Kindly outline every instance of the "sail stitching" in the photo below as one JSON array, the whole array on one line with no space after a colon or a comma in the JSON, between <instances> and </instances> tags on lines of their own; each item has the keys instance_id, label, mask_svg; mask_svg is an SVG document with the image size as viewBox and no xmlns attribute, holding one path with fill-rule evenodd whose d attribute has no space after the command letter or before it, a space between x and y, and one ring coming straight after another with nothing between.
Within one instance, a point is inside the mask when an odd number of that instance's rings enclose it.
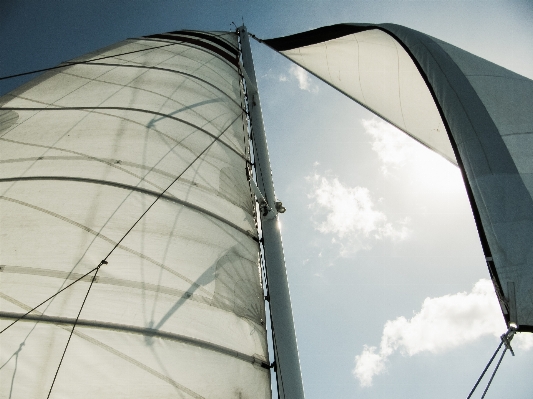
<instances>
[{"instance_id":1,"label":"sail stitching","mask_svg":"<svg viewBox=\"0 0 533 399\"><path fill-rule=\"evenodd\" d=\"M152 94L165 99L165 103L171 101L178 104L183 107L183 108L166 115L170 116L176 113L182 112L184 110L192 110L197 116L201 117L200 113L194 110L195 107L211 103L220 102L224 101L221 99L208 100L190 105L186 105L176 99L162 95L160 93L130 85L139 76L132 80L132 81L125 85L104 80L96 78L90 79L86 84L93 82L97 82L120 87L119 91L126 88L138 90L138 91ZM33 99L22 96L18 96L17 98L26 99L33 102L37 102L42 104L58 106L57 104L49 104L37 101ZM78 78L85 79L88 79L84 77L73 73L66 72L62 72L62 74ZM128 67L127 65L113 64L107 64L103 63L97 65L104 65L115 66L113 70L122 67L120 66ZM209 92L209 94L215 94L209 90L209 89L198 84L203 89ZM146 127L153 128L153 122L151 121ZM143 68L142 66L130 65L134 68ZM148 67L144 69L151 70L155 68ZM108 72L104 72L101 76L105 75ZM227 94L222 91L220 92L227 96ZM72 94L79 88L68 94ZM62 99L63 98L56 100L56 102ZM164 119L162 116L159 120ZM85 64L89 66L93 64ZM175 72L179 74L179 71ZM238 106L238 103L234 103Z\"/></svg>"},{"instance_id":2,"label":"sail stitching","mask_svg":"<svg viewBox=\"0 0 533 399\"><path fill-rule=\"evenodd\" d=\"M172 35L166 34L157 34L145 37L142 39L161 39L166 40L179 41L183 42L190 43L201 48L206 49L219 56L235 66L238 66L237 58L232 56L225 51L218 47L214 45L201 41L201 40L184 37L180 37Z\"/></svg>"},{"instance_id":3,"label":"sail stitching","mask_svg":"<svg viewBox=\"0 0 533 399\"><path fill-rule=\"evenodd\" d=\"M240 157L246 160L246 158L236 150L224 141L219 140L221 135L216 136L208 131L192 123L170 115L159 112L139 108L127 107L104 107L96 106L92 107L88 106L82 107L62 107L54 108L32 107L2 107L0 110L27 111L62 111L77 110L90 112L93 110L121 110L139 112L141 112L160 116L180 122L196 129L215 139L210 145L211 146L215 142L219 142L235 153Z\"/></svg>"},{"instance_id":4,"label":"sail stitching","mask_svg":"<svg viewBox=\"0 0 533 399\"><path fill-rule=\"evenodd\" d=\"M213 37L202 37L195 35L188 34L184 34L179 31L174 32L169 32L164 34L164 36L169 36L173 38L177 38L183 40L195 40L194 44L201 46L205 44L212 45L213 49L221 50L221 52L232 57L237 58L238 56L238 52L235 48L226 45L226 43L220 41ZM196 39L193 38L196 37Z\"/></svg>"},{"instance_id":5,"label":"sail stitching","mask_svg":"<svg viewBox=\"0 0 533 399\"><path fill-rule=\"evenodd\" d=\"M72 220L56 213L47 210L15 199L3 196L0 196L0 200L4 200L26 206L45 213L78 227L111 244L115 244L116 242L108 237L90 228ZM210 292L180 273L176 271L148 256L123 245L119 245L119 248L123 250L139 257L155 265L160 267L174 275L182 279L193 286L194 286L207 294ZM81 278L85 277L87 275L83 275ZM48 300L53 298L51 296ZM95 270L93 268L91 272Z\"/></svg>"},{"instance_id":6,"label":"sail stitching","mask_svg":"<svg viewBox=\"0 0 533 399\"><path fill-rule=\"evenodd\" d=\"M165 193L199 158L209 150L212 146L229 128L234 123L232 122L208 145L204 148L188 166L161 192L151 204L139 217L114 246L106 256L94 270L95 272L77 316L76 320L74 323L62 356L47 397L48 399L51 393L58 373L71 338L80 315L98 272L101 266L107 264L107 260L134 228L144 217L157 202ZM83 278L84 276L70 284L47 300L42 303L44 303L64 290ZM10 325L0 332L1 333L18 321L22 318L26 317L32 311L30 311L16 320Z\"/></svg>"},{"instance_id":7,"label":"sail stitching","mask_svg":"<svg viewBox=\"0 0 533 399\"><path fill-rule=\"evenodd\" d=\"M25 319L28 315L34 311L39 307L45 303L52 299L65 290L73 285L77 282L82 280L100 267L99 265L75 280L71 283L64 287L53 295L42 302L33 308L29 310L24 314L20 315L10 324L0 331L0 335L20 320ZM0 296L5 297L5 294L0 293Z\"/></svg>"},{"instance_id":8,"label":"sail stitching","mask_svg":"<svg viewBox=\"0 0 533 399\"><path fill-rule=\"evenodd\" d=\"M133 229L138 223L149 211L155 204L170 188L195 162L215 144L220 138L229 128L233 123L233 121L207 146L200 152L192 162L172 181L156 198L152 203L141 215L137 220L124 235L115 245L109 253L104 259L105 261L109 257L120 244Z\"/></svg>"},{"instance_id":9,"label":"sail stitching","mask_svg":"<svg viewBox=\"0 0 533 399\"><path fill-rule=\"evenodd\" d=\"M151 338L162 338L202 348L226 355L254 364L259 362L262 368L268 369L270 365L256 357L237 351L227 347L199 339L156 329L113 323L91 320L79 319L76 324L77 326L91 328L117 331L141 335ZM53 316L48 316L40 314L25 317L24 321L32 321L62 325L71 325L75 323L77 319L72 318ZM20 314L12 312L6 312L0 311L0 319L20 318ZM95 283L99 282L95 279Z\"/></svg>"},{"instance_id":10,"label":"sail stitching","mask_svg":"<svg viewBox=\"0 0 533 399\"><path fill-rule=\"evenodd\" d=\"M99 238L111 244L115 244L116 242L108 237L90 228L72 220L56 213L47 210L28 203L23 202L15 199L3 196L0 196L0 200L4 200L26 206L45 213L71 224L84 230L98 238ZM157 266L183 280L192 286L208 295L212 294L197 283L191 280L182 274L160 262L140 252L134 250L126 246L121 244L119 248L151 263ZM37 308L48 301L54 298L58 293L63 291L64 289L53 295L35 307ZM95 269L92 270L75 280L75 282L82 280ZM0 334L11 326L11 325L0 331ZM251 237L256 241L257 241L257 237ZM200 298L205 298L202 296L196 296ZM2 266L0 266L0 271L2 271Z\"/></svg>"},{"instance_id":11,"label":"sail stitching","mask_svg":"<svg viewBox=\"0 0 533 399\"><path fill-rule=\"evenodd\" d=\"M223 62L227 65L238 68L238 62L230 57L222 57L224 58L219 57L217 53L213 51L214 52L208 51L204 46L196 45L198 46L188 44L184 41L175 43L184 46L194 50L198 50L210 55L215 59L223 60ZM137 40L149 41L150 42L169 43L169 40L176 41L180 39L168 38L160 38L142 37ZM221 54L224 51L220 50Z\"/></svg>"},{"instance_id":12,"label":"sail stitching","mask_svg":"<svg viewBox=\"0 0 533 399\"><path fill-rule=\"evenodd\" d=\"M78 177L62 176L28 176L26 177L0 178L0 182L37 181L45 181L49 180L66 181L105 185L138 192L152 196L158 196L157 192L147 189L122 183L98 179L94 179ZM248 231L236 225L232 222L215 213L186 201L178 198L171 194L166 194L161 197L169 202L173 202L209 216L222 222L243 234L253 239L257 238ZM9 197L0 196L0 199L4 199L9 200Z\"/></svg>"},{"instance_id":13,"label":"sail stitching","mask_svg":"<svg viewBox=\"0 0 533 399\"><path fill-rule=\"evenodd\" d=\"M238 106L240 105L223 90L209 82L201 78L191 74L184 72L168 68L163 68L154 66L138 65L117 64L111 63L96 63L92 62L90 63L82 64L82 66L111 66L120 67L135 68L144 69L155 70L174 73L185 76L192 79L196 81L200 81L219 91L232 101ZM72 73L62 72L71 76L82 77ZM100 82L113 84L114 83L93 79ZM145 89L141 90L151 92Z\"/></svg>"},{"instance_id":14,"label":"sail stitching","mask_svg":"<svg viewBox=\"0 0 533 399\"><path fill-rule=\"evenodd\" d=\"M398 98L401 116L406 131L407 129L407 125L405 119L402 102L401 88L400 69L400 63L401 61L400 56L400 52L398 47L398 43L396 40L392 39L396 51L397 57L397 68L398 90Z\"/></svg>"},{"instance_id":15,"label":"sail stitching","mask_svg":"<svg viewBox=\"0 0 533 399\"><path fill-rule=\"evenodd\" d=\"M177 43L181 46L186 47L186 50L178 54L168 50L162 49L161 51L165 52L169 52L175 56L180 56L191 61L199 62L193 58L186 55L186 52L195 50L200 51L206 54L211 57L203 66L204 66L212 72L222 79L227 83L230 82L220 74L217 70L212 68L208 63L214 60L221 60L219 57L215 56L211 53L201 48L187 45L182 43ZM155 39L140 38L139 40L154 41L168 43L167 41L163 41ZM234 65L226 62L225 64L234 69ZM119 57L117 59L122 61ZM124 61L130 61L128 60L123 60Z\"/></svg>"},{"instance_id":16,"label":"sail stitching","mask_svg":"<svg viewBox=\"0 0 533 399\"><path fill-rule=\"evenodd\" d=\"M101 262L107 262L107 260L116 249L121 246L122 242L139 222L174 183L218 140L228 129L233 123L233 122L225 129L207 146L197 156L173 181L167 188L160 193L152 203L141 215L121 238L113 247L111 250ZM100 265L90 271L90 272L76 280L50 297L33 309L35 309L53 298L58 294L82 279L84 277L96 270L102 265ZM23 202L2 196L0 199L5 199L12 202L21 203ZM19 320L18 318L12 323L1 331L0 334L5 331ZM150 259L142 254L134 251L147 260ZM66 220L67 218L56 214L61 219ZM86 231L91 231L93 230L84 226ZM31 311L20 317L22 318L26 317ZM52 212L40 208L47 213L51 213ZM202 290L206 290L200 286L198 288ZM71 221L77 225L79 225L79 223ZM174 274L178 272L170 271ZM100 238L101 234L97 233ZM182 278L187 279L184 275ZM173 270L169 268L168 271ZM31 206L37 208L39 207ZM197 283L192 283L197 285Z\"/></svg>"},{"instance_id":17,"label":"sail stitching","mask_svg":"<svg viewBox=\"0 0 533 399\"><path fill-rule=\"evenodd\" d=\"M98 158L68 150L63 150L70 153L81 154L76 156L46 156L19 158L0 160L0 164L31 162L52 160L63 161L94 161L99 162L122 171L133 176L143 180L158 189L163 189L163 188L136 174L124 168L118 167L115 165L122 165L145 170L147 169L151 172L156 173L169 178L175 178L176 175L167 172L163 170L133 162L123 161L117 159L103 158ZM242 204L237 204L233 199L221 192L211 187L186 179L181 179L181 183L189 185L193 185L200 190L212 193L219 197L223 198L234 205L246 211ZM32 145L33 144L18 142L0 137L0 140L22 144ZM59 147L50 147L37 145L35 146L61 151ZM171 197L176 198L172 193L167 195ZM0 182L5 179L0 178Z\"/></svg>"},{"instance_id":18,"label":"sail stitching","mask_svg":"<svg viewBox=\"0 0 533 399\"><path fill-rule=\"evenodd\" d=\"M100 158L83 153L58 147L42 145L38 144L19 141L5 138L5 135L10 132L8 130L0 136L0 140L2 140L18 144L31 146L55 150L65 152L76 154L97 161L107 162L101 158ZM194 132L191 133L179 140L159 130L152 125L149 129L178 144L182 144L183 149L184 148L192 152L190 148L181 143L191 136ZM135 120L109 113L97 111L93 111L94 114L104 115L116 118L144 127L146 127L145 125ZM114 165L108 165L121 170L124 170L121 168L116 166L116 159ZM28 99L24 97L19 96L18 98ZM168 177L175 177L174 174ZM31 101L36 101L29 99Z\"/></svg>"},{"instance_id":19,"label":"sail stitching","mask_svg":"<svg viewBox=\"0 0 533 399\"><path fill-rule=\"evenodd\" d=\"M136 289L141 289L167 295L177 298L183 298L205 304L210 305L211 299L204 296L192 293L187 291L149 283L135 281L111 277L99 276L94 283ZM90 281L90 278L85 274L69 272L65 272L57 270L20 266L0 265L0 272L5 273L40 276L52 278L56 278L66 280L76 280L80 279L84 281ZM0 297L3 295L0 292Z\"/></svg>"},{"instance_id":20,"label":"sail stitching","mask_svg":"<svg viewBox=\"0 0 533 399\"><path fill-rule=\"evenodd\" d=\"M206 399L188 388L178 383L171 378L160 373L146 365L121 352L116 349L109 346L98 340L78 331L74 331L74 335L78 336L86 341L103 349L138 367L177 388L189 394L196 399ZM0 293L0 296L12 303L24 309L30 308L28 306L4 294ZM67 330L68 327L64 325L55 323L60 328ZM36 312L40 315L43 313Z\"/></svg>"},{"instance_id":21,"label":"sail stitching","mask_svg":"<svg viewBox=\"0 0 533 399\"><path fill-rule=\"evenodd\" d=\"M168 32L171 34L175 34L187 36L195 36L214 43L227 50L234 55L238 57L238 48L236 48L220 37L215 35L209 34L202 32L181 30L183 31L178 31Z\"/></svg>"}]
</instances>

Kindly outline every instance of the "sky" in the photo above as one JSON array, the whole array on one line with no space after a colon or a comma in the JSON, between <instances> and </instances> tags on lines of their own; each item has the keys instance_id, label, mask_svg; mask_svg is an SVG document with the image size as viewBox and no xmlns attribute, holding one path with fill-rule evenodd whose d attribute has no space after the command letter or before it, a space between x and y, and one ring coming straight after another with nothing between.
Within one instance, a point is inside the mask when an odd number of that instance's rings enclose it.
<instances>
[{"instance_id":1,"label":"sky","mask_svg":"<svg viewBox=\"0 0 533 399\"><path fill-rule=\"evenodd\" d=\"M472 213L458 169L447 161L408 138L366 110L263 45L251 41L277 195L288 211L281 217L282 233L306 398L437 398L466 397L492 354L505 327L484 260ZM250 32L261 38L277 37L335 23L347 22L398 23L426 33L533 79L533 3L529 1L478 0L326 1L99 1L1 1L0 8L0 76L45 68L127 38L181 29L228 30L244 21ZM533 340L518 336L514 342L517 356L505 358L487 397L530 398L533 394L530 375L533 364ZM28 80L27 76L0 82L0 95Z\"/></svg>"}]
</instances>

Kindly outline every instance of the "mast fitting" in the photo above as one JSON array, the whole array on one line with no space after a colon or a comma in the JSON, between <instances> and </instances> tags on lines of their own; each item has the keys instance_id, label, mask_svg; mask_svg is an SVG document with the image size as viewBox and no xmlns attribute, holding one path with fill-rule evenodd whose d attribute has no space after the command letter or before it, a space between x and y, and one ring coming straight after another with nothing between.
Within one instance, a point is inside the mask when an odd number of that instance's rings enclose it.
<instances>
[{"instance_id":1,"label":"mast fitting","mask_svg":"<svg viewBox=\"0 0 533 399\"><path fill-rule=\"evenodd\" d=\"M510 325L509 330L501 336L501 339L506 348L511 352L512 356L515 356L514 352L511 346L511 341L514 336L516 332L516 327L512 325Z\"/></svg>"}]
</instances>

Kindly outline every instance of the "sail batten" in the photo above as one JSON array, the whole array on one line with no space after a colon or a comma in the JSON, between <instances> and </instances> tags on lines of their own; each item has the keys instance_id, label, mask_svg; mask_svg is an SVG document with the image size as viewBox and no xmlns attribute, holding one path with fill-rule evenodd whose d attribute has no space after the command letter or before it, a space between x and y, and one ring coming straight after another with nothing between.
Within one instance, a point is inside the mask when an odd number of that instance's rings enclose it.
<instances>
[{"instance_id":1,"label":"sail batten","mask_svg":"<svg viewBox=\"0 0 533 399\"><path fill-rule=\"evenodd\" d=\"M243 361L254 364L259 363L262 368L266 370L270 370L270 365L266 362L262 361L256 357L247 355L229 348L186 336L171 333L157 329L144 328L114 323L106 323L90 320L57 317L42 315L32 315L22 318L23 313L0 312L0 319L10 320L19 319L24 322L35 322L50 323L58 325L72 325L76 323L77 326L83 327L121 331L145 336L151 339L156 338L164 338L188 344L220 353L243 360Z\"/></svg>"}]
</instances>

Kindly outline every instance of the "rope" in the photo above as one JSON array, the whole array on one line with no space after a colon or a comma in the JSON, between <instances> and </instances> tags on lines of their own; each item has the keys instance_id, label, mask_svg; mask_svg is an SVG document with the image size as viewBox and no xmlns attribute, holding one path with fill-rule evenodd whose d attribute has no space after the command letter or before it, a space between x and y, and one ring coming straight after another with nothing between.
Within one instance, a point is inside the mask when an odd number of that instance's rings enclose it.
<instances>
[{"instance_id":1,"label":"rope","mask_svg":"<svg viewBox=\"0 0 533 399\"><path fill-rule=\"evenodd\" d=\"M232 126L236 119L231 123L217 136L215 138L200 154L196 156L194 160L169 184L156 198L152 203L142 214L137 220L123 236L115 245L112 249L104 259L104 262L108 258L121 243L126 237L153 206L170 188L205 152L216 142L217 142L224 133Z\"/></svg>"},{"instance_id":2,"label":"rope","mask_svg":"<svg viewBox=\"0 0 533 399\"><path fill-rule=\"evenodd\" d=\"M481 398L481 399L485 398L485 396L490 386L499 367L508 348L506 347L503 352L496 366L495 370L494 370L486 388Z\"/></svg>"},{"instance_id":3,"label":"rope","mask_svg":"<svg viewBox=\"0 0 533 399\"><path fill-rule=\"evenodd\" d=\"M171 44L155 47L154 47L118 54L97 58L85 61L75 62L68 62L62 65L31 71L12 75L1 77L0 76L0 80L3 80L23 76L32 74L56 69L63 68L75 65L85 64L104 59L116 57L129 54L146 51L152 50L165 47L174 45L179 43L173 43Z\"/></svg>"},{"instance_id":4,"label":"rope","mask_svg":"<svg viewBox=\"0 0 533 399\"><path fill-rule=\"evenodd\" d=\"M103 265L108 264L107 260L109 257L116 249L139 222L153 206L169 189L212 145L219 140L222 135L232 126L235 121L233 121L217 136L214 139L178 176L161 192L152 203L135 222L115 245L98 266L94 268L68 285L27 312L18 318L0 332L1 334L17 322L24 318L40 306L52 299L60 293L101 267Z\"/></svg>"},{"instance_id":5,"label":"rope","mask_svg":"<svg viewBox=\"0 0 533 399\"><path fill-rule=\"evenodd\" d=\"M502 345L503 345L503 341L501 341L498 347L492 356L482 373L478 379L476 383L470 392L470 393L467 398L468 399L470 399L472 395L481 381L492 362L499 351Z\"/></svg>"},{"instance_id":6,"label":"rope","mask_svg":"<svg viewBox=\"0 0 533 399\"><path fill-rule=\"evenodd\" d=\"M48 394L47 399L49 398L51 393L58 374L60 368L66 352L72 336L75 328L79 319L81 313L90 291L93 284L96 278L98 272L100 268L103 264L108 264L104 259L97 267L88 289L77 316L74 322L68 339L63 353L58 366Z\"/></svg>"},{"instance_id":7,"label":"rope","mask_svg":"<svg viewBox=\"0 0 533 399\"><path fill-rule=\"evenodd\" d=\"M470 399L492 362L502 346L505 345L505 349L501 355L499 360L483 393L481 399L485 398L485 396L493 380L507 350L510 350L514 357L513 349L510 344L513 337L516 332L515 327L509 327L508 331L501 336L501 341L498 347L494 353L483 371L481 375L478 379L467 398Z\"/></svg>"},{"instance_id":8,"label":"rope","mask_svg":"<svg viewBox=\"0 0 533 399\"><path fill-rule=\"evenodd\" d=\"M2 330L0 331L0 335L1 334L8 329L13 325L20 320L24 318L39 307L45 303L52 299L60 293L68 288L77 282L81 280L99 268L102 264L102 262L100 265L94 268L68 285L63 288L50 297L39 304L18 318Z\"/></svg>"}]
</instances>

